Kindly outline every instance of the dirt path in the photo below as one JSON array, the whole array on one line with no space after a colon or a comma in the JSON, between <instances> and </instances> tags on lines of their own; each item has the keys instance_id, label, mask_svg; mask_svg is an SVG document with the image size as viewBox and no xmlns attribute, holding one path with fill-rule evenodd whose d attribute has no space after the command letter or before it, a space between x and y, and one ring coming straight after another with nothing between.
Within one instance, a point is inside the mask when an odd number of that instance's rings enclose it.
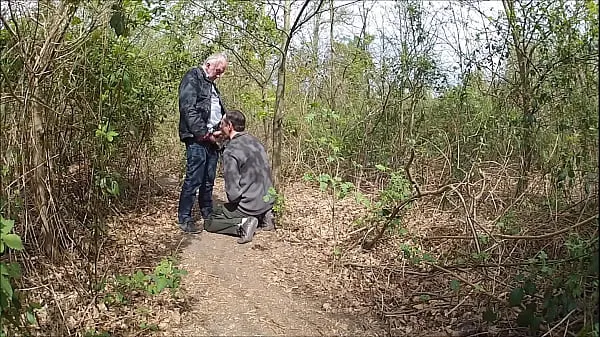
<instances>
[{"instance_id":1,"label":"dirt path","mask_svg":"<svg viewBox=\"0 0 600 337\"><path fill-rule=\"evenodd\" d=\"M198 235L188 235L182 245L181 267L187 270L189 274L183 278L182 288L188 295L191 310L182 312L179 326L173 328L179 334L192 336L205 335L299 335L308 336L331 335L379 335L356 316L346 313L332 312L328 298L320 299L303 293L301 285L294 285L293 270L288 270L289 258L295 254L295 249L305 249L283 240L280 232L259 232L250 244L238 245L235 238L206 232ZM216 199L223 200L222 181L218 181L215 193ZM309 278L301 281L310 282Z\"/></svg>"}]
</instances>

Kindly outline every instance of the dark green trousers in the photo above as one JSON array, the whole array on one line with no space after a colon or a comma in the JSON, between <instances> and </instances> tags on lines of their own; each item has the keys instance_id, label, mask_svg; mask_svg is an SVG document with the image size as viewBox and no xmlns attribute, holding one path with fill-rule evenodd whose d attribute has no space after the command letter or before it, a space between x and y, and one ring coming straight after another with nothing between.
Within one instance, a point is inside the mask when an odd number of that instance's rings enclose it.
<instances>
[{"instance_id":1,"label":"dark green trousers","mask_svg":"<svg viewBox=\"0 0 600 337\"><path fill-rule=\"evenodd\" d=\"M239 236L239 225L242 221L242 219L249 216L245 214L238 209L236 204L227 203L222 205L217 205L214 209L212 215L204 222L204 229L209 232Z\"/></svg>"}]
</instances>

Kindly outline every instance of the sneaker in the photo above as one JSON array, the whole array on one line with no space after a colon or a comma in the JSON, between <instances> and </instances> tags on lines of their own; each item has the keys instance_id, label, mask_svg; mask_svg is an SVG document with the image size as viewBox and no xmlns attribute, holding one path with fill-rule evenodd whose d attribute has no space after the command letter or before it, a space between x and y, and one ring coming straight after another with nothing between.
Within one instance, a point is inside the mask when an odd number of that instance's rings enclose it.
<instances>
[{"instance_id":1,"label":"sneaker","mask_svg":"<svg viewBox=\"0 0 600 337\"><path fill-rule=\"evenodd\" d=\"M250 217L246 218L243 218L239 228L240 230L240 237L238 240L238 244L242 244L253 241L252 240L255 232L258 226L258 219L254 217Z\"/></svg>"},{"instance_id":2,"label":"sneaker","mask_svg":"<svg viewBox=\"0 0 600 337\"><path fill-rule=\"evenodd\" d=\"M275 217L272 210L268 210L262 217L262 221L259 225L259 230L266 231L271 231L275 230Z\"/></svg>"}]
</instances>

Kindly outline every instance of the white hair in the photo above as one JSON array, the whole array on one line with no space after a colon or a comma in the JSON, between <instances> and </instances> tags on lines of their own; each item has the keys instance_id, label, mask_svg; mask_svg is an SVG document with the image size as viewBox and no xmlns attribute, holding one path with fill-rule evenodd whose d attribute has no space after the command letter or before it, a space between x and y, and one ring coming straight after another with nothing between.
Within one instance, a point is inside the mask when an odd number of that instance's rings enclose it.
<instances>
[{"instance_id":1,"label":"white hair","mask_svg":"<svg viewBox=\"0 0 600 337\"><path fill-rule=\"evenodd\" d=\"M218 62L216 63L223 62L228 63L228 59L226 54L222 53L217 53L210 56L206 59L204 63L205 65L209 63Z\"/></svg>"}]
</instances>

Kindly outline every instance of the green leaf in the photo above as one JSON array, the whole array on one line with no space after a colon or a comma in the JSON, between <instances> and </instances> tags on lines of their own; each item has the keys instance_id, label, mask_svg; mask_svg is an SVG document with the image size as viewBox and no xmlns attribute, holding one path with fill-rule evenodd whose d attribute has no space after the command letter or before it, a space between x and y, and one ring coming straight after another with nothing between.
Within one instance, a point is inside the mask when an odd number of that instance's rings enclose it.
<instances>
[{"instance_id":1,"label":"green leaf","mask_svg":"<svg viewBox=\"0 0 600 337\"><path fill-rule=\"evenodd\" d=\"M431 254L425 253L422 256L423 260L431 263L435 263L436 261L434 257Z\"/></svg>"},{"instance_id":2,"label":"green leaf","mask_svg":"<svg viewBox=\"0 0 600 337\"><path fill-rule=\"evenodd\" d=\"M539 326L542 320L541 318L535 315L536 309L536 303L531 303L527 305L525 310L519 313L517 317L517 324L522 327L529 327L532 333L535 333L539 328Z\"/></svg>"},{"instance_id":3,"label":"green leaf","mask_svg":"<svg viewBox=\"0 0 600 337\"><path fill-rule=\"evenodd\" d=\"M6 234L2 236L2 239L6 245L7 246L15 250L22 250L23 248L22 242L20 237L18 235L14 234Z\"/></svg>"},{"instance_id":4,"label":"green leaf","mask_svg":"<svg viewBox=\"0 0 600 337\"><path fill-rule=\"evenodd\" d=\"M487 307L485 312L483 314L483 320L489 323L494 323L498 318L496 313L489 307Z\"/></svg>"},{"instance_id":5,"label":"green leaf","mask_svg":"<svg viewBox=\"0 0 600 337\"><path fill-rule=\"evenodd\" d=\"M27 310L26 315L27 320L30 324L37 325L37 321L36 317L32 312L28 311Z\"/></svg>"},{"instance_id":6,"label":"green leaf","mask_svg":"<svg viewBox=\"0 0 600 337\"><path fill-rule=\"evenodd\" d=\"M123 79L122 77L123 86L128 93L131 89L131 80L128 72L124 71L126 72L123 72Z\"/></svg>"},{"instance_id":7,"label":"green leaf","mask_svg":"<svg viewBox=\"0 0 600 337\"><path fill-rule=\"evenodd\" d=\"M4 219L4 218L0 216L0 233L4 234L8 234L13 229L14 225L14 220L8 219Z\"/></svg>"},{"instance_id":8,"label":"green leaf","mask_svg":"<svg viewBox=\"0 0 600 337\"><path fill-rule=\"evenodd\" d=\"M159 277L156 284L157 289L157 293L160 293L167 285L167 279L163 277Z\"/></svg>"},{"instance_id":9,"label":"green leaf","mask_svg":"<svg viewBox=\"0 0 600 337\"><path fill-rule=\"evenodd\" d=\"M145 280L145 276L146 276L142 271L138 270L133 276L134 280L137 282L141 283Z\"/></svg>"},{"instance_id":10,"label":"green leaf","mask_svg":"<svg viewBox=\"0 0 600 337\"><path fill-rule=\"evenodd\" d=\"M9 263L11 264L0 263L0 274L5 275L6 275L11 278L17 278L21 276L21 268L19 264L17 263Z\"/></svg>"},{"instance_id":11,"label":"green leaf","mask_svg":"<svg viewBox=\"0 0 600 337\"><path fill-rule=\"evenodd\" d=\"M355 194L355 199L357 203L361 204L366 207L369 207L370 205L370 201L365 195L358 191L356 191Z\"/></svg>"},{"instance_id":12,"label":"green leaf","mask_svg":"<svg viewBox=\"0 0 600 337\"><path fill-rule=\"evenodd\" d=\"M323 181L320 181L320 189L321 191L325 191L327 189L328 185L328 183Z\"/></svg>"},{"instance_id":13,"label":"green leaf","mask_svg":"<svg viewBox=\"0 0 600 337\"><path fill-rule=\"evenodd\" d=\"M577 303L575 299L571 296L568 296L568 295L564 297L564 309L568 312L577 308Z\"/></svg>"},{"instance_id":14,"label":"green leaf","mask_svg":"<svg viewBox=\"0 0 600 337\"><path fill-rule=\"evenodd\" d=\"M382 165L378 164L376 164L375 167L380 171L385 172L388 168Z\"/></svg>"},{"instance_id":15,"label":"green leaf","mask_svg":"<svg viewBox=\"0 0 600 337\"><path fill-rule=\"evenodd\" d=\"M2 291L6 296L6 298L11 298L13 294L13 290L11 285L9 279L3 275L0 274L0 288Z\"/></svg>"},{"instance_id":16,"label":"green leaf","mask_svg":"<svg viewBox=\"0 0 600 337\"><path fill-rule=\"evenodd\" d=\"M547 255L544 250L542 250L538 252L537 256L539 259L546 260L548 256Z\"/></svg>"},{"instance_id":17,"label":"green leaf","mask_svg":"<svg viewBox=\"0 0 600 337\"><path fill-rule=\"evenodd\" d=\"M536 292L536 284L532 282L528 279L529 280L526 280L523 287L525 294L532 295L534 295Z\"/></svg>"},{"instance_id":18,"label":"green leaf","mask_svg":"<svg viewBox=\"0 0 600 337\"><path fill-rule=\"evenodd\" d=\"M557 305L554 300L551 304L549 304L547 308L544 309L544 316L546 320L550 322L555 320L559 313Z\"/></svg>"},{"instance_id":19,"label":"green leaf","mask_svg":"<svg viewBox=\"0 0 600 337\"><path fill-rule=\"evenodd\" d=\"M518 306L521 304L524 294L524 292L522 288L517 288L513 289L509 297L509 304L512 306Z\"/></svg>"},{"instance_id":20,"label":"green leaf","mask_svg":"<svg viewBox=\"0 0 600 337\"><path fill-rule=\"evenodd\" d=\"M326 182L333 181L333 180L329 174L320 174L318 178L319 181L322 182Z\"/></svg>"},{"instance_id":21,"label":"green leaf","mask_svg":"<svg viewBox=\"0 0 600 337\"><path fill-rule=\"evenodd\" d=\"M533 322L534 318L534 312L528 309L524 310L525 311L520 312L518 316L517 317L517 322L518 326L522 327L526 327L530 325Z\"/></svg>"},{"instance_id":22,"label":"green leaf","mask_svg":"<svg viewBox=\"0 0 600 337\"><path fill-rule=\"evenodd\" d=\"M453 291L457 292L460 288L461 285L459 280L454 279L450 281L450 287Z\"/></svg>"},{"instance_id":23,"label":"green leaf","mask_svg":"<svg viewBox=\"0 0 600 337\"><path fill-rule=\"evenodd\" d=\"M535 335L535 334L539 329L539 327L543 319L537 316L534 316L531 321L529 326L530 328L531 333Z\"/></svg>"},{"instance_id":24,"label":"green leaf","mask_svg":"<svg viewBox=\"0 0 600 337\"><path fill-rule=\"evenodd\" d=\"M342 252L341 248L337 247L334 247L333 254L335 256L339 256L337 257L341 256Z\"/></svg>"},{"instance_id":25,"label":"green leaf","mask_svg":"<svg viewBox=\"0 0 600 337\"><path fill-rule=\"evenodd\" d=\"M112 142L114 138L115 137L119 135L120 134L112 130L106 133L106 137L109 142Z\"/></svg>"},{"instance_id":26,"label":"green leaf","mask_svg":"<svg viewBox=\"0 0 600 337\"><path fill-rule=\"evenodd\" d=\"M113 181L111 182L111 186L110 193L114 196L119 196L120 194L120 189L119 185L117 181Z\"/></svg>"},{"instance_id":27,"label":"green leaf","mask_svg":"<svg viewBox=\"0 0 600 337\"><path fill-rule=\"evenodd\" d=\"M309 123L311 122L315 119L316 115L317 114L312 113L310 113L305 116L305 120Z\"/></svg>"}]
</instances>

